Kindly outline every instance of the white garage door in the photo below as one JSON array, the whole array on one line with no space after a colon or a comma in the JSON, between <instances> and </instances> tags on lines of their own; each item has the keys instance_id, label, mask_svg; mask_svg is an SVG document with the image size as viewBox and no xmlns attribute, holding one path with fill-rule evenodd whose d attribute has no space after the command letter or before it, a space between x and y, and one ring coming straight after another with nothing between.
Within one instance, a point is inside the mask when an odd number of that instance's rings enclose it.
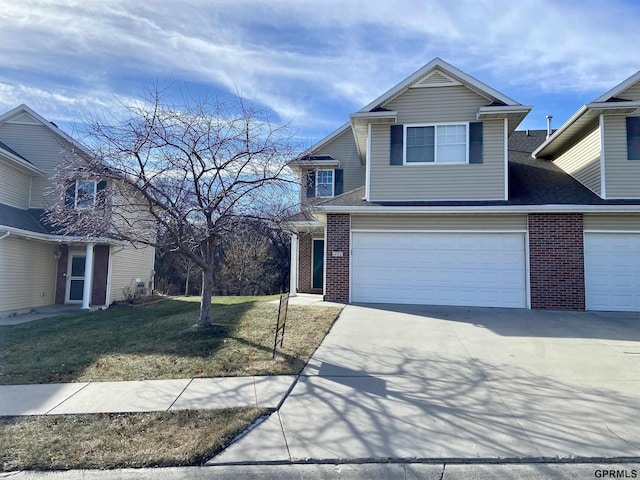
<instances>
[{"instance_id":1,"label":"white garage door","mask_svg":"<svg viewBox=\"0 0 640 480\"><path fill-rule=\"evenodd\" d=\"M640 234L600 233L585 233L585 281L586 309L591 310L620 311L640 311Z\"/></svg>"},{"instance_id":2,"label":"white garage door","mask_svg":"<svg viewBox=\"0 0 640 480\"><path fill-rule=\"evenodd\" d=\"M356 302L405 303L444 305L513 307L526 307L525 237L523 233L376 233L354 232L352 236L352 258L351 301Z\"/></svg>"}]
</instances>

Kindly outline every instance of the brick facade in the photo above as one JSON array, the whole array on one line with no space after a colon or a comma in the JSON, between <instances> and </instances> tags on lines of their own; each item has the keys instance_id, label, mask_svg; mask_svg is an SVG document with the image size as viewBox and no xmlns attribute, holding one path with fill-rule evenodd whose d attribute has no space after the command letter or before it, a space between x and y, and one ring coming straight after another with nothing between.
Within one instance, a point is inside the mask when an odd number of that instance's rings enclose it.
<instances>
[{"instance_id":1,"label":"brick facade","mask_svg":"<svg viewBox=\"0 0 640 480\"><path fill-rule=\"evenodd\" d=\"M583 214L530 214L528 218L529 236L531 309L585 310L584 248L583 229Z\"/></svg>"},{"instance_id":2,"label":"brick facade","mask_svg":"<svg viewBox=\"0 0 640 480\"><path fill-rule=\"evenodd\" d=\"M106 245L98 245L94 247L94 267L92 289L91 305L107 305L107 289L110 246ZM67 245L60 245L60 255L57 268L56 280L55 303L64 305L66 297L66 283L69 253L69 249Z\"/></svg>"},{"instance_id":3,"label":"brick facade","mask_svg":"<svg viewBox=\"0 0 640 480\"><path fill-rule=\"evenodd\" d=\"M310 233L300 233L298 237L298 288L298 292L303 293L312 293L321 294L323 289L316 289L312 288L313 250L313 235Z\"/></svg>"},{"instance_id":4,"label":"brick facade","mask_svg":"<svg viewBox=\"0 0 640 480\"><path fill-rule=\"evenodd\" d=\"M92 287L92 292L91 305L107 305L107 285L108 277L109 257L110 247L107 245L98 245L94 247L94 263Z\"/></svg>"},{"instance_id":5,"label":"brick facade","mask_svg":"<svg viewBox=\"0 0 640 480\"><path fill-rule=\"evenodd\" d=\"M349 214L327 214L327 243L325 265L326 273L325 300L334 302L349 303L349 293L350 241L350 234L351 222Z\"/></svg>"}]
</instances>

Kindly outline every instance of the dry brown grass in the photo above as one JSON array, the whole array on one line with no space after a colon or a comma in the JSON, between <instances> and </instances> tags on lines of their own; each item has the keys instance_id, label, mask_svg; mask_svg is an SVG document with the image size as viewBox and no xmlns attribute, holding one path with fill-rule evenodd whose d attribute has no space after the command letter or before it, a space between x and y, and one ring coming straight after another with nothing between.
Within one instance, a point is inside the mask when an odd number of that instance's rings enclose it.
<instances>
[{"instance_id":1,"label":"dry brown grass","mask_svg":"<svg viewBox=\"0 0 640 480\"><path fill-rule=\"evenodd\" d=\"M265 301L276 297L217 297L212 307L212 327L205 329L197 328L198 298L174 299L148 306L116 309L42 320L8 327L0 327L0 384L10 384L137 380L228 376L295 374L299 373L331 327L340 312L339 308L311 306L290 306L284 344L273 361L272 351L278 305Z\"/></svg>"},{"instance_id":2,"label":"dry brown grass","mask_svg":"<svg viewBox=\"0 0 640 480\"><path fill-rule=\"evenodd\" d=\"M203 463L261 416L268 412L263 409L249 407L218 410L188 411L122 414L67 415L0 418L0 465L2 471L33 469L41 470L92 469L192 465L198 465Z\"/></svg>"}]
</instances>

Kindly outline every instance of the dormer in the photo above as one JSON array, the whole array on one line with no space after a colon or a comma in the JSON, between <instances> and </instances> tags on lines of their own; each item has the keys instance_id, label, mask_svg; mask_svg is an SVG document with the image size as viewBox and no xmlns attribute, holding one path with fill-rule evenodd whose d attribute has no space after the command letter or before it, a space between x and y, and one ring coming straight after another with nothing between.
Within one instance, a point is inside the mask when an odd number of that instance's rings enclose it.
<instances>
[{"instance_id":1,"label":"dormer","mask_svg":"<svg viewBox=\"0 0 640 480\"><path fill-rule=\"evenodd\" d=\"M350 124L360 159L366 169L365 199L374 202L465 201L508 200L507 139L530 110L530 106L522 105L440 59L436 58L356 113L350 115Z\"/></svg>"},{"instance_id":2,"label":"dormer","mask_svg":"<svg viewBox=\"0 0 640 480\"><path fill-rule=\"evenodd\" d=\"M604 199L640 199L640 184L637 180L640 176L640 71L590 103L585 105L533 152L534 158L550 160L590 189Z\"/></svg>"}]
</instances>

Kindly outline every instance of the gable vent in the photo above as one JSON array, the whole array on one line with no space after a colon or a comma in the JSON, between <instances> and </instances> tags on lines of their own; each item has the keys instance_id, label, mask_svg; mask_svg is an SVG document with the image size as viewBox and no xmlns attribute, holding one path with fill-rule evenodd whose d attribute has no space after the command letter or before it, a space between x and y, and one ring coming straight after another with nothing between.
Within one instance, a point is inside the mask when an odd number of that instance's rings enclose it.
<instances>
[{"instance_id":1,"label":"gable vent","mask_svg":"<svg viewBox=\"0 0 640 480\"><path fill-rule=\"evenodd\" d=\"M14 117L7 121L6 123L18 124L37 125L41 125L41 123L37 120L27 113L21 113L21 114Z\"/></svg>"},{"instance_id":2,"label":"gable vent","mask_svg":"<svg viewBox=\"0 0 640 480\"><path fill-rule=\"evenodd\" d=\"M438 87L445 86L450 86L461 85L461 83L438 70L434 70L429 74L422 79L411 87L412 88Z\"/></svg>"}]
</instances>

